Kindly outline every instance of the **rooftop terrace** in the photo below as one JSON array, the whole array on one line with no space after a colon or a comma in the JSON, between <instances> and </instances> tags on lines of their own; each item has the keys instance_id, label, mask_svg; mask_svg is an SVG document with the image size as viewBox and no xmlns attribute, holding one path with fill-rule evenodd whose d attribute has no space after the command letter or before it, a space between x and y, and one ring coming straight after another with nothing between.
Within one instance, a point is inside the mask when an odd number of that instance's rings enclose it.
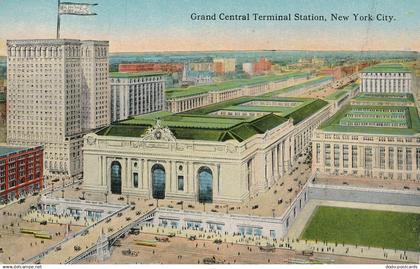
<instances>
[{"instance_id":1,"label":"rooftop terrace","mask_svg":"<svg viewBox=\"0 0 420 269\"><path fill-rule=\"evenodd\" d=\"M407 73L411 72L411 70L402 64L398 63L382 63L384 64L379 64L364 68L361 72L364 73Z\"/></svg>"},{"instance_id":2,"label":"rooftop terrace","mask_svg":"<svg viewBox=\"0 0 420 269\"><path fill-rule=\"evenodd\" d=\"M414 98L412 94L406 93L360 93L352 100L357 101L378 102L400 102L415 103Z\"/></svg>"},{"instance_id":3,"label":"rooftop terrace","mask_svg":"<svg viewBox=\"0 0 420 269\"><path fill-rule=\"evenodd\" d=\"M332 118L321 124L320 129L327 132L363 133L370 134L406 135L414 135L420 133L420 121L416 107L392 106L361 106L347 105L334 115ZM405 113L405 117L399 117L401 110ZM366 113L361 113L364 109Z\"/></svg>"},{"instance_id":4,"label":"rooftop terrace","mask_svg":"<svg viewBox=\"0 0 420 269\"><path fill-rule=\"evenodd\" d=\"M291 73L279 75L256 76L249 79L238 79L207 85L187 87L188 88L170 88L166 89L166 93L167 99L179 98L197 95L203 94L212 91L219 91L241 87L262 84L271 82L280 81L286 80L295 77L302 77L309 76L309 73L297 72L295 73Z\"/></svg>"},{"instance_id":5,"label":"rooftop terrace","mask_svg":"<svg viewBox=\"0 0 420 269\"><path fill-rule=\"evenodd\" d=\"M257 134L261 134L282 124L291 118L295 124L310 116L327 104L327 102L315 99L295 98L244 97L181 113L175 114L167 112L159 112L131 117L127 120L114 123L110 126L97 132L97 135L135 137L139 137L145 133L147 129L155 124L158 118L163 126L168 127L177 139L217 141L226 141L232 139L241 142ZM266 112L265 115L253 116L222 116L212 115L213 112L224 109L233 109ZM292 107L262 106L257 107L242 105L251 101L295 102L299 104Z\"/></svg>"}]
</instances>

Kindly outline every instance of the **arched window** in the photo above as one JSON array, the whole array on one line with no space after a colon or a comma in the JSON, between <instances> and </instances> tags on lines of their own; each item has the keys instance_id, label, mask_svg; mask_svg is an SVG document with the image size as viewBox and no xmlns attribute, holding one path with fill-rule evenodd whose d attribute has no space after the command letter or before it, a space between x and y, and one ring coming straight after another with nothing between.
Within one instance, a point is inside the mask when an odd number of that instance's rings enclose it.
<instances>
[{"instance_id":1,"label":"arched window","mask_svg":"<svg viewBox=\"0 0 420 269\"><path fill-rule=\"evenodd\" d=\"M121 164L117 161L113 161L111 164L111 193L116 194L121 194L121 184L122 186L121 177Z\"/></svg>"},{"instance_id":2,"label":"arched window","mask_svg":"<svg viewBox=\"0 0 420 269\"><path fill-rule=\"evenodd\" d=\"M154 199L164 199L165 197L165 179L166 175L165 170L163 166L159 164L154 164L151 171L152 173L152 195Z\"/></svg>"},{"instance_id":3,"label":"arched window","mask_svg":"<svg viewBox=\"0 0 420 269\"><path fill-rule=\"evenodd\" d=\"M212 203L213 201L213 177L211 169L207 167L201 167L198 171L199 201L201 203Z\"/></svg>"}]
</instances>

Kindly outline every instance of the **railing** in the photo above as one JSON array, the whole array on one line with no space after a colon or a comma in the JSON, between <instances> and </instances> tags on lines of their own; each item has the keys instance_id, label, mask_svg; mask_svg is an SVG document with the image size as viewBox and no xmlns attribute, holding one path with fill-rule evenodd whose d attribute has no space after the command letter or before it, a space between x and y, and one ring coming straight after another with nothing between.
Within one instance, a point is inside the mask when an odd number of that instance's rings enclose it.
<instances>
[{"instance_id":1,"label":"railing","mask_svg":"<svg viewBox=\"0 0 420 269\"><path fill-rule=\"evenodd\" d=\"M51 246L45 250L38 254L24 261L23 264L33 263L39 259L40 259L45 256L49 253L54 250L59 246L78 236L96 226L96 225L109 219L120 212L130 207L130 205L127 205L107 216L103 218L97 222L83 229L76 233L71 236L67 237L61 241Z\"/></svg>"},{"instance_id":2,"label":"railing","mask_svg":"<svg viewBox=\"0 0 420 269\"><path fill-rule=\"evenodd\" d=\"M124 234L127 233L132 228L136 226L142 222L147 220L151 217L153 217L156 211L156 207L141 216L137 219L127 225L108 237L109 246L110 246L119 238ZM97 244L95 244L84 251L78 255L65 262L67 264L71 264L94 254L97 250Z\"/></svg>"}]
</instances>

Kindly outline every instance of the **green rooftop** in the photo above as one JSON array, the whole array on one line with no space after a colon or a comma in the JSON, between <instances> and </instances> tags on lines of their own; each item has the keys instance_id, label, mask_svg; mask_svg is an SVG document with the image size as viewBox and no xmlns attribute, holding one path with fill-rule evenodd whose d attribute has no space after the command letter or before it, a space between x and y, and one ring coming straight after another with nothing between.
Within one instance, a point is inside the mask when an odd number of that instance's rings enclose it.
<instances>
[{"instance_id":1,"label":"green rooftop","mask_svg":"<svg viewBox=\"0 0 420 269\"><path fill-rule=\"evenodd\" d=\"M394 106L378 106L346 105L331 118L322 124L319 128L324 131L329 132L363 133L370 134L408 135L414 135L420 132L420 121L416 107ZM382 126L347 126L346 124L355 122L366 123L379 123L377 124L397 123L406 124L407 128ZM364 110L377 110L375 111L366 111L366 117L347 119L348 115L352 114L354 115L360 113L356 111ZM397 111L405 111L405 120L394 119L390 116L395 116L401 114ZM373 113L377 115L377 118L372 117ZM398 113L393 113L392 110L394 110Z\"/></svg>"},{"instance_id":2,"label":"green rooftop","mask_svg":"<svg viewBox=\"0 0 420 269\"><path fill-rule=\"evenodd\" d=\"M309 76L309 73L299 72L295 73L291 73L279 75L273 75L259 76L253 77L249 79L238 79L207 85L187 87L188 88L169 88L165 90L166 95L167 99L181 98L191 96L197 95L204 94L211 91L221 91L240 87L249 86L268 83L271 82L287 80L294 77L304 77Z\"/></svg>"},{"instance_id":3,"label":"green rooftop","mask_svg":"<svg viewBox=\"0 0 420 269\"><path fill-rule=\"evenodd\" d=\"M359 93L353 100L357 102L409 102L414 103L415 101L413 95L409 93Z\"/></svg>"},{"instance_id":4,"label":"green rooftop","mask_svg":"<svg viewBox=\"0 0 420 269\"><path fill-rule=\"evenodd\" d=\"M381 63L383 64L379 64L364 68L361 72L364 73L407 73L411 72L411 70L402 64L398 63Z\"/></svg>"},{"instance_id":5,"label":"green rooftop","mask_svg":"<svg viewBox=\"0 0 420 269\"><path fill-rule=\"evenodd\" d=\"M109 74L110 78L133 78L144 77L155 76L164 75L167 73L161 72L154 72L150 71L152 72L137 72L133 73L125 72L110 72Z\"/></svg>"},{"instance_id":6,"label":"green rooftop","mask_svg":"<svg viewBox=\"0 0 420 269\"><path fill-rule=\"evenodd\" d=\"M244 97L227 101L185 112L174 114L167 112L157 112L144 115L134 116L126 120L114 123L110 126L97 132L98 135L116 136L139 137L143 135L149 127L154 125L159 118L161 126L167 126L177 139L205 140L212 141L224 141L232 139L241 142L257 134L262 134L269 130L274 128L292 118L295 124L305 119L326 105L328 103L322 100L303 98L280 98L258 97ZM212 115L213 112L225 109L232 109L267 112L261 116L222 116ZM252 101L292 102L298 103L293 107L288 107L268 106L262 106L256 107L243 105Z\"/></svg>"},{"instance_id":7,"label":"green rooftop","mask_svg":"<svg viewBox=\"0 0 420 269\"><path fill-rule=\"evenodd\" d=\"M290 93L300 89L306 87L314 85L327 81L332 80L332 77L328 76L323 76L301 83L289 87L283 88L266 94L263 96L277 96L281 94Z\"/></svg>"}]
</instances>

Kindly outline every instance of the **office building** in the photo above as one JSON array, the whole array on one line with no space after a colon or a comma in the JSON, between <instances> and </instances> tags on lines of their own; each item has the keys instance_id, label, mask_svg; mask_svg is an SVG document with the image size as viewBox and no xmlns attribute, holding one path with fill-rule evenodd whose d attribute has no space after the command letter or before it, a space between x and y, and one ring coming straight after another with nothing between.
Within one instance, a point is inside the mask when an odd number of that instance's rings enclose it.
<instances>
[{"instance_id":1,"label":"office building","mask_svg":"<svg viewBox=\"0 0 420 269\"><path fill-rule=\"evenodd\" d=\"M113 122L126 119L130 116L144 114L159 111L164 109L165 101L165 73L157 72L125 73L119 72L110 72L111 96L111 113Z\"/></svg>"},{"instance_id":2,"label":"office building","mask_svg":"<svg viewBox=\"0 0 420 269\"><path fill-rule=\"evenodd\" d=\"M39 40L7 40L8 58L8 87L7 96L9 112L7 116L7 140L10 145L29 147L40 145L44 146L44 165L46 175L59 176L74 176L82 174L82 155L83 135L89 130L108 125L110 121L109 108L110 95L107 77L108 69L108 41L85 41L65 39L43 39Z\"/></svg>"}]
</instances>

